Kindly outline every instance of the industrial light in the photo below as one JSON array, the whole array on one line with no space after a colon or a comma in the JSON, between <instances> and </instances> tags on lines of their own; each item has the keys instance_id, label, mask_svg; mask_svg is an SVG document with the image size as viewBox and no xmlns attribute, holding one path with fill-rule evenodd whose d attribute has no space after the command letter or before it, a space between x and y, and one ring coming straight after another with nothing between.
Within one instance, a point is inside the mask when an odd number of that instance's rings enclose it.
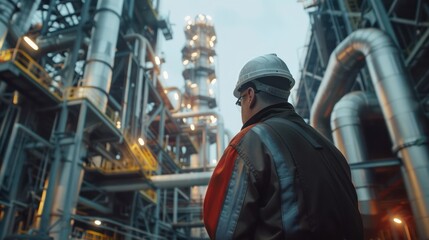
<instances>
[{"instance_id":1,"label":"industrial light","mask_svg":"<svg viewBox=\"0 0 429 240\"><path fill-rule=\"evenodd\" d=\"M17 105L19 101L19 92L15 90L13 93L13 97L12 102L14 105Z\"/></svg>"},{"instance_id":2,"label":"industrial light","mask_svg":"<svg viewBox=\"0 0 429 240\"><path fill-rule=\"evenodd\" d=\"M195 125L194 124L190 124L190 128L193 132L195 129Z\"/></svg>"},{"instance_id":3,"label":"industrial light","mask_svg":"<svg viewBox=\"0 0 429 240\"><path fill-rule=\"evenodd\" d=\"M214 78L211 80L211 84L215 84L217 80L218 79Z\"/></svg>"},{"instance_id":4,"label":"industrial light","mask_svg":"<svg viewBox=\"0 0 429 240\"><path fill-rule=\"evenodd\" d=\"M214 60L213 56L210 56L209 59L210 63L213 63L214 61Z\"/></svg>"},{"instance_id":5,"label":"industrial light","mask_svg":"<svg viewBox=\"0 0 429 240\"><path fill-rule=\"evenodd\" d=\"M197 40L198 39L198 35L194 35L192 38L192 40Z\"/></svg>"},{"instance_id":6,"label":"industrial light","mask_svg":"<svg viewBox=\"0 0 429 240\"><path fill-rule=\"evenodd\" d=\"M144 140L142 139L144 138L138 138L138 142L142 147L145 143Z\"/></svg>"},{"instance_id":7,"label":"industrial light","mask_svg":"<svg viewBox=\"0 0 429 240\"><path fill-rule=\"evenodd\" d=\"M194 45L194 40L190 40L189 44L192 46Z\"/></svg>"},{"instance_id":8,"label":"industrial light","mask_svg":"<svg viewBox=\"0 0 429 240\"><path fill-rule=\"evenodd\" d=\"M163 71L163 75L164 79L168 79L169 76L167 71Z\"/></svg>"},{"instance_id":9,"label":"industrial light","mask_svg":"<svg viewBox=\"0 0 429 240\"><path fill-rule=\"evenodd\" d=\"M37 51L39 48L37 44L31 39L27 36L24 36L23 38L26 43L34 50Z\"/></svg>"},{"instance_id":10,"label":"industrial light","mask_svg":"<svg viewBox=\"0 0 429 240\"><path fill-rule=\"evenodd\" d=\"M174 94L174 99L177 100L179 99L179 94L177 93Z\"/></svg>"},{"instance_id":11,"label":"industrial light","mask_svg":"<svg viewBox=\"0 0 429 240\"><path fill-rule=\"evenodd\" d=\"M120 160L121 158L121 156L118 152L115 157L117 159L115 160Z\"/></svg>"},{"instance_id":12,"label":"industrial light","mask_svg":"<svg viewBox=\"0 0 429 240\"><path fill-rule=\"evenodd\" d=\"M402 222L402 220L398 218L393 218L393 221L398 224L401 224Z\"/></svg>"},{"instance_id":13,"label":"industrial light","mask_svg":"<svg viewBox=\"0 0 429 240\"><path fill-rule=\"evenodd\" d=\"M192 108L192 105L191 104L187 104L187 108L190 109Z\"/></svg>"},{"instance_id":14,"label":"industrial light","mask_svg":"<svg viewBox=\"0 0 429 240\"><path fill-rule=\"evenodd\" d=\"M188 30L192 29L191 28L190 24L189 26L188 24L186 28L188 29L186 30Z\"/></svg>"},{"instance_id":15,"label":"industrial light","mask_svg":"<svg viewBox=\"0 0 429 240\"><path fill-rule=\"evenodd\" d=\"M167 94L169 92L166 90L164 90L164 93Z\"/></svg>"},{"instance_id":16,"label":"industrial light","mask_svg":"<svg viewBox=\"0 0 429 240\"><path fill-rule=\"evenodd\" d=\"M216 36L215 35L211 37L211 41L214 42L216 40Z\"/></svg>"},{"instance_id":17,"label":"industrial light","mask_svg":"<svg viewBox=\"0 0 429 240\"><path fill-rule=\"evenodd\" d=\"M210 118L212 122L212 123L216 123L217 119L216 117L212 115Z\"/></svg>"},{"instance_id":18,"label":"industrial light","mask_svg":"<svg viewBox=\"0 0 429 240\"><path fill-rule=\"evenodd\" d=\"M99 220L95 220L94 223L95 225L100 226L102 222Z\"/></svg>"},{"instance_id":19,"label":"industrial light","mask_svg":"<svg viewBox=\"0 0 429 240\"><path fill-rule=\"evenodd\" d=\"M212 96L214 95L214 93L213 89L209 89L209 95Z\"/></svg>"},{"instance_id":20,"label":"industrial light","mask_svg":"<svg viewBox=\"0 0 429 240\"><path fill-rule=\"evenodd\" d=\"M118 121L116 122L116 126L118 129L121 128L121 123L122 122Z\"/></svg>"},{"instance_id":21,"label":"industrial light","mask_svg":"<svg viewBox=\"0 0 429 240\"><path fill-rule=\"evenodd\" d=\"M161 61L159 57L157 56L155 56L155 63L158 65L162 64L161 63Z\"/></svg>"},{"instance_id":22,"label":"industrial light","mask_svg":"<svg viewBox=\"0 0 429 240\"><path fill-rule=\"evenodd\" d=\"M193 57L197 57L198 56L198 52L194 52L190 55Z\"/></svg>"},{"instance_id":23,"label":"industrial light","mask_svg":"<svg viewBox=\"0 0 429 240\"><path fill-rule=\"evenodd\" d=\"M196 88L197 86L197 84L195 83L193 83L189 86L192 88Z\"/></svg>"},{"instance_id":24,"label":"industrial light","mask_svg":"<svg viewBox=\"0 0 429 240\"><path fill-rule=\"evenodd\" d=\"M209 43L210 47L214 47L214 45L213 41L210 41Z\"/></svg>"},{"instance_id":25,"label":"industrial light","mask_svg":"<svg viewBox=\"0 0 429 240\"><path fill-rule=\"evenodd\" d=\"M190 61L186 59L183 61L183 65L187 65L189 62Z\"/></svg>"}]
</instances>

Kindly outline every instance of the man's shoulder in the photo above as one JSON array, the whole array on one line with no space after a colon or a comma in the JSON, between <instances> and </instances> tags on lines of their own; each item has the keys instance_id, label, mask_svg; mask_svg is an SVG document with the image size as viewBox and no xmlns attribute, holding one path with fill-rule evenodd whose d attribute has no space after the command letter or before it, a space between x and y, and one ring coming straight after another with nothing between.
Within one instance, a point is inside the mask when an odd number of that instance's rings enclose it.
<instances>
[{"instance_id":1,"label":"man's shoulder","mask_svg":"<svg viewBox=\"0 0 429 240\"><path fill-rule=\"evenodd\" d=\"M237 145L246 135L252 128L258 124L259 123L255 123L255 124L250 125L246 127L243 129L233 137L230 143L230 145Z\"/></svg>"}]
</instances>

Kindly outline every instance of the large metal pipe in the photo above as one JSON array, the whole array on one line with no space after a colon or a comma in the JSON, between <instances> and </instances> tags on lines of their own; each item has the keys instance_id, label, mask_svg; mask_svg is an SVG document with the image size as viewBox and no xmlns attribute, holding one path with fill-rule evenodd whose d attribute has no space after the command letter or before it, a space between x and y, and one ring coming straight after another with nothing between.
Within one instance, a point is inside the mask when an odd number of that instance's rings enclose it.
<instances>
[{"instance_id":1,"label":"large metal pipe","mask_svg":"<svg viewBox=\"0 0 429 240\"><path fill-rule=\"evenodd\" d=\"M97 10L95 16L95 24L92 31L91 45L90 43L83 79L83 86L90 86L96 88L83 88L81 89L86 97L90 98L97 107L104 112L107 105L108 97L101 91L96 89L98 88L108 93L109 93L110 89L115 52L121 18L122 9L124 0L103 0L97 2Z\"/></svg>"},{"instance_id":2,"label":"large metal pipe","mask_svg":"<svg viewBox=\"0 0 429 240\"><path fill-rule=\"evenodd\" d=\"M335 105L331 118L331 125L334 142L339 149L346 157L349 164L363 163L369 160L369 159L361 123L363 118L368 115L373 116L382 116L381 109L378 103L377 97L373 94L362 92L353 92L346 95ZM352 179L355 186L359 202L359 208L362 215L375 215L378 213L372 172L367 169L354 169L352 172Z\"/></svg>"},{"instance_id":3,"label":"large metal pipe","mask_svg":"<svg viewBox=\"0 0 429 240\"><path fill-rule=\"evenodd\" d=\"M149 41L143 36L139 34L133 33L125 36L124 39L127 40L136 40L138 43L138 53L133 53L138 56L139 66L138 71L136 91L136 96L135 105L134 109L130 109L136 118L140 120L142 126L147 125L143 122L146 120L146 111L149 93L148 88L150 87L148 81L144 79L145 77L145 71L147 70L146 63L147 57L152 64L155 72L159 72L160 71L159 67L156 62L156 55ZM127 112L126 114L127 109L123 109L123 114L128 116ZM127 124L124 120L127 120L125 116L123 119L123 125ZM144 128L142 127L140 135L143 134ZM128 92L124 98L124 99L128 98ZM156 78L154 80L156 83Z\"/></svg>"},{"instance_id":4,"label":"large metal pipe","mask_svg":"<svg viewBox=\"0 0 429 240\"><path fill-rule=\"evenodd\" d=\"M329 119L333 106L345 93L350 91L357 72L366 60L370 74L393 144L393 149L403 161L402 171L420 239L429 239L429 188L425 187L429 179L429 162L428 131L425 121L425 116L413 89L408 80L407 71L401 58L401 54L392 41L386 34L377 29L360 29L348 36L332 53L323 79L316 96L311 111L311 125L328 136L329 124Z\"/></svg>"},{"instance_id":5,"label":"large metal pipe","mask_svg":"<svg viewBox=\"0 0 429 240\"><path fill-rule=\"evenodd\" d=\"M19 9L19 11L14 15L13 20L12 20L10 25L12 32L15 36L14 37L18 38L22 36L23 34L27 33L31 26L31 25L33 18L28 16L34 16L35 13L39 6L41 2L41 0L22 0L18 3L20 4Z\"/></svg>"},{"instance_id":6,"label":"large metal pipe","mask_svg":"<svg viewBox=\"0 0 429 240\"><path fill-rule=\"evenodd\" d=\"M110 214L113 212L112 208L107 207L93 201L87 198L81 197L81 195L78 199L78 202L83 205L87 207L91 208L101 213L106 214Z\"/></svg>"},{"instance_id":7,"label":"large metal pipe","mask_svg":"<svg viewBox=\"0 0 429 240\"><path fill-rule=\"evenodd\" d=\"M197 186L207 186L212 174L211 170L210 172L183 173L181 174L157 175L151 177L151 183L144 179L138 182L129 182L117 184L113 183L100 186L100 188L106 191L110 192L133 191L142 190L150 188L154 186L157 188L177 188Z\"/></svg>"},{"instance_id":8,"label":"large metal pipe","mask_svg":"<svg viewBox=\"0 0 429 240\"><path fill-rule=\"evenodd\" d=\"M17 8L17 0L0 0L0 49L1 49L3 45L7 35L9 27L9 21L10 21L13 14Z\"/></svg>"},{"instance_id":9,"label":"large metal pipe","mask_svg":"<svg viewBox=\"0 0 429 240\"><path fill-rule=\"evenodd\" d=\"M130 34L123 37L127 40L137 40L139 43L138 49L139 48L138 54L139 66L137 79L136 94L137 94L136 103L135 107L134 114L137 118L140 117L141 112L142 108L141 106L143 90L143 81L145 68L146 58L146 48L150 48L149 53L150 51L153 55L153 51L150 44L146 38L139 34Z\"/></svg>"},{"instance_id":10,"label":"large metal pipe","mask_svg":"<svg viewBox=\"0 0 429 240\"><path fill-rule=\"evenodd\" d=\"M68 48L72 48L74 44L76 41L76 33L77 32L73 31L72 32L55 35L43 36L37 38L36 41L37 44L41 53L46 53L56 51L61 51ZM90 39L85 37L83 40L84 46L88 46L90 42Z\"/></svg>"}]
</instances>

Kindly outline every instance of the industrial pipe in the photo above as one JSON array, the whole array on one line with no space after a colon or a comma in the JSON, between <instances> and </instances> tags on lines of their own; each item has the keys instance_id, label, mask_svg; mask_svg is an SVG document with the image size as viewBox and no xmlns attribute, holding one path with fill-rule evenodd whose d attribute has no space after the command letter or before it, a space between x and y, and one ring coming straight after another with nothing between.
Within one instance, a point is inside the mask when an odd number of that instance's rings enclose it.
<instances>
[{"instance_id":1,"label":"industrial pipe","mask_svg":"<svg viewBox=\"0 0 429 240\"><path fill-rule=\"evenodd\" d=\"M41 36L36 39L36 42L39 47L40 52L44 54L49 52L58 51L73 47L73 46L76 41L76 33L77 32L73 31L72 32L61 34L57 34L46 36ZM83 40L84 45L87 46L90 44L90 39L86 37Z\"/></svg>"},{"instance_id":2,"label":"industrial pipe","mask_svg":"<svg viewBox=\"0 0 429 240\"><path fill-rule=\"evenodd\" d=\"M135 113L134 113L136 117L139 117L141 112L141 105L140 107L143 91L143 83L144 71L146 59L146 48L150 48L149 53L152 49L152 53L154 52L153 51L150 44L146 38L139 34L129 34L124 37L125 40L137 40L139 43L139 49L138 54L139 66L137 80L136 92L137 96L136 101Z\"/></svg>"},{"instance_id":3,"label":"industrial pipe","mask_svg":"<svg viewBox=\"0 0 429 240\"><path fill-rule=\"evenodd\" d=\"M17 0L0 0L0 49L2 48L8 32L9 26L9 22L11 19L13 14L17 8Z\"/></svg>"},{"instance_id":4,"label":"industrial pipe","mask_svg":"<svg viewBox=\"0 0 429 240\"><path fill-rule=\"evenodd\" d=\"M123 4L124 0L104 0L97 3L97 10L95 16L95 24L92 30L92 36L85 67L83 81L83 86L90 86L100 88L109 94L110 88L115 52L121 18ZM106 109L108 98L102 93L95 89L81 89L79 90L85 92L84 96L88 97L103 113Z\"/></svg>"},{"instance_id":5,"label":"industrial pipe","mask_svg":"<svg viewBox=\"0 0 429 240\"><path fill-rule=\"evenodd\" d=\"M129 182L117 184L113 183L111 184L101 185L100 188L106 191L111 192L131 191L144 190L152 187L153 186L157 188L177 188L197 186L207 186L212 174L211 170L210 172L183 173L179 174L157 175L150 177L151 182L148 182L146 178L138 182Z\"/></svg>"},{"instance_id":6,"label":"industrial pipe","mask_svg":"<svg viewBox=\"0 0 429 240\"><path fill-rule=\"evenodd\" d=\"M91 200L80 196L78 199L79 204L81 204L85 206L93 209L101 213L106 214L110 214L113 212L111 208L104 206Z\"/></svg>"},{"instance_id":7,"label":"industrial pipe","mask_svg":"<svg viewBox=\"0 0 429 240\"><path fill-rule=\"evenodd\" d=\"M403 162L402 172L407 191L417 227L419 239L429 239L429 188L425 187L429 179L429 150L427 137L428 132L423 111L413 89L408 80L407 71L401 58L401 54L392 41L386 34L377 29L362 29L356 31L347 37L332 53L323 79L316 96L311 111L311 125L328 136L329 125L329 119L333 106L345 93L350 91L357 72L359 71L365 60L367 64L374 87L381 106L391 139L394 145L393 150Z\"/></svg>"},{"instance_id":8,"label":"industrial pipe","mask_svg":"<svg viewBox=\"0 0 429 240\"><path fill-rule=\"evenodd\" d=\"M148 81L144 79L146 68L146 58L148 53L148 57L152 63L155 71L159 72L159 67L156 63L156 55L150 43L146 38L139 34L133 33L134 34L129 34L124 37L125 40L134 40L138 41L139 45L139 52L137 53L139 62L139 66L138 73L136 91L137 95L135 109L133 110L135 117L141 119L141 125L145 126L144 122L146 118L145 117L149 93L148 88L150 87ZM156 82L156 78L154 78L154 82ZM124 113L127 109L123 109ZM125 124L124 120L122 124ZM127 98L128 96L123 97Z\"/></svg>"},{"instance_id":9,"label":"industrial pipe","mask_svg":"<svg viewBox=\"0 0 429 240\"><path fill-rule=\"evenodd\" d=\"M28 16L34 16L35 13L39 6L41 2L41 0L21 0L19 3L19 11L16 12L10 24L11 32L12 33L14 38L18 39L20 37L24 34L27 33L31 26L32 20L32 18Z\"/></svg>"},{"instance_id":10,"label":"industrial pipe","mask_svg":"<svg viewBox=\"0 0 429 240\"><path fill-rule=\"evenodd\" d=\"M369 160L368 153L362 129L361 121L365 115L378 116L382 115L378 101L375 95L363 92L353 92L346 95L335 105L331 118L331 126L333 134L334 143L345 156L349 164L363 163ZM378 212L377 208L375 191L373 183L373 176L371 171L367 169L356 169L352 171L352 179L357 193L359 204L359 208L362 215L376 215Z\"/></svg>"}]
</instances>

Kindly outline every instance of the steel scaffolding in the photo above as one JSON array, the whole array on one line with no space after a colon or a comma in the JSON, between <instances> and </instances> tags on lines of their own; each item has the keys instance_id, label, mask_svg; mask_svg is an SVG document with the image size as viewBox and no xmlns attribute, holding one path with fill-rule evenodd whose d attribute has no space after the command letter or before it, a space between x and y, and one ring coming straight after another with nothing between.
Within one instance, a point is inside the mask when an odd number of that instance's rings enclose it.
<instances>
[{"instance_id":1,"label":"steel scaffolding","mask_svg":"<svg viewBox=\"0 0 429 240\"><path fill-rule=\"evenodd\" d=\"M161 36L168 40L173 37L169 20L158 15L159 1L105 0L32 1L26 0L0 0L0 125L0 239L190 239L192 227L202 226L200 208L196 208L191 196L191 186L207 184L210 173L190 168L190 158L216 142L219 132L216 123L205 126L208 141L204 146L196 141L201 134L200 128L189 132L189 125L176 115L183 109L182 92L176 87L165 88L160 81L163 59L158 55L157 44ZM171 99L170 92L175 92L180 99ZM213 119L213 115L206 115L206 119Z\"/></svg>"},{"instance_id":2,"label":"steel scaffolding","mask_svg":"<svg viewBox=\"0 0 429 240\"><path fill-rule=\"evenodd\" d=\"M429 73L427 60L429 39L429 5L426 1L330 0L328 1L302 1L311 21L310 30L306 44L307 52L301 63L298 91L295 100L297 112L314 124L319 125L319 120L326 122L327 130L320 129L327 137L332 139L350 160L354 182L357 189L360 207L365 226L366 238L397 239L407 231L407 236L413 239L429 239L427 201L425 190L425 175L427 158L422 155L410 155L401 152L409 149L422 149L425 153L428 143L427 119L428 113ZM381 38L370 38L374 36L369 29L379 29ZM391 49L387 55L378 51L383 45ZM391 159L399 159L399 164L390 165ZM409 99L416 99L416 104L407 105ZM415 112L411 118L406 120L407 112ZM378 163L376 167L369 169L364 166ZM398 221L393 221L394 217L403 219L400 226ZM403 78L405 82L398 82L395 78ZM401 99L400 95L407 95L407 100ZM412 120L414 116L419 120L414 124ZM406 73L400 73L403 65ZM328 86L327 80L334 84ZM385 95L379 93L390 92Z\"/></svg>"}]
</instances>

